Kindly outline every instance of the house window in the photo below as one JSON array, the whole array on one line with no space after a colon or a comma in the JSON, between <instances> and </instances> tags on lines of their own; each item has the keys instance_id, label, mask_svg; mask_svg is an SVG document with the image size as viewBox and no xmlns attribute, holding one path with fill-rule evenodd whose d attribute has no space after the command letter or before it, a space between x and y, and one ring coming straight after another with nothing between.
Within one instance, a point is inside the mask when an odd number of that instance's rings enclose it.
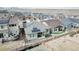
<instances>
[{"instance_id":1,"label":"house window","mask_svg":"<svg viewBox=\"0 0 79 59\"><path fill-rule=\"evenodd\" d=\"M16 26L16 24L13 25Z\"/></svg>"},{"instance_id":2,"label":"house window","mask_svg":"<svg viewBox=\"0 0 79 59\"><path fill-rule=\"evenodd\" d=\"M52 34L52 29L50 29L50 34Z\"/></svg>"},{"instance_id":3,"label":"house window","mask_svg":"<svg viewBox=\"0 0 79 59\"><path fill-rule=\"evenodd\" d=\"M34 33L33 36L34 38Z\"/></svg>"},{"instance_id":4,"label":"house window","mask_svg":"<svg viewBox=\"0 0 79 59\"><path fill-rule=\"evenodd\" d=\"M63 26L60 25L56 27L58 30L58 31L62 31Z\"/></svg>"},{"instance_id":5,"label":"house window","mask_svg":"<svg viewBox=\"0 0 79 59\"><path fill-rule=\"evenodd\" d=\"M31 33L29 36L31 37Z\"/></svg>"},{"instance_id":6,"label":"house window","mask_svg":"<svg viewBox=\"0 0 79 59\"><path fill-rule=\"evenodd\" d=\"M54 31L57 31L57 28L54 28Z\"/></svg>"},{"instance_id":7,"label":"house window","mask_svg":"<svg viewBox=\"0 0 79 59\"><path fill-rule=\"evenodd\" d=\"M0 33L0 38L3 38L3 33Z\"/></svg>"},{"instance_id":8,"label":"house window","mask_svg":"<svg viewBox=\"0 0 79 59\"><path fill-rule=\"evenodd\" d=\"M72 25L71 23L71 27L75 27Z\"/></svg>"},{"instance_id":9,"label":"house window","mask_svg":"<svg viewBox=\"0 0 79 59\"><path fill-rule=\"evenodd\" d=\"M1 29L3 29L3 26L1 26Z\"/></svg>"},{"instance_id":10,"label":"house window","mask_svg":"<svg viewBox=\"0 0 79 59\"><path fill-rule=\"evenodd\" d=\"M59 31L62 31L62 28L59 28Z\"/></svg>"},{"instance_id":11,"label":"house window","mask_svg":"<svg viewBox=\"0 0 79 59\"><path fill-rule=\"evenodd\" d=\"M47 32L50 30L46 29L46 33Z\"/></svg>"},{"instance_id":12,"label":"house window","mask_svg":"<svg viewBox=\"0 0 79 59\"><path fill-rule=\"evenodd\" d=\"M15 24L12 24L12 28L14 25Z\"/></svg>"},{"instance_id":13,"label":"house window","mask_svg":"<svg viewBox=\"0 0 79 59\"><path fill-rule=\"evenodd\" d=\"M12 24L8 26L13 27L17 25L15 24Z\"/></svg>"},{"instance_id":14,"label":"house window","mask_svg":"<svg viewBox=\"0 0 79 59\"><path fill-rule=\"evenodd\" d=\"M41 32L40 32L37 34L38 39L40 36L41 38L43 33Z\"/></svg>"},{"instance_id":15,"label":"house window","mask_svg":"<svg viewBox=\"0 0 79 59\"><path fill-rule=\"evenodd\" d=\"M30 37L34 37L34 34L30 34Z\"/></svg>"},{"instance_id":16,"label":"house window","mask_svg":"<svg viewBox=\"0 0 79 59\"><path fill-rule=\"evenodd\" d=\"M11 25L8 26L11 27Z\"/></svg>"}]
</instances>

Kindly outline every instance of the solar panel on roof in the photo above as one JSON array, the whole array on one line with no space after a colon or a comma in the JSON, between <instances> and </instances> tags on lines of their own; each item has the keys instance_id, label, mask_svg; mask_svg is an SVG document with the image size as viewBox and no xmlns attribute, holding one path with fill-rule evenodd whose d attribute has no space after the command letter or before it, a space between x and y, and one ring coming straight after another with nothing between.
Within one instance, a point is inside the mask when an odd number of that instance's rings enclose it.
<instances>
[{"instance_id":1,"label":"solar panel on roof","mask_svg":"<svg viewBox=\"0 0 79 59\"><path fill-rule=\"evenodd\" d=\"M40 31L40 29L34 28L33 28L32 32L36 32Z\"/></svg>"}]
</instances>

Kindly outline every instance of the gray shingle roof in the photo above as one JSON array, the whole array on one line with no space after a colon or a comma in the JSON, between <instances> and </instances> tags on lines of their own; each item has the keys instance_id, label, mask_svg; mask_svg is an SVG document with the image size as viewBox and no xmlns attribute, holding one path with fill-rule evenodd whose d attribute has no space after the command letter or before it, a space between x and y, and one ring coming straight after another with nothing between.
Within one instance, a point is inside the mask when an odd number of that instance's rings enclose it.
<instances>
[{"instance_id":1,"label":"gray shingle roof","mask_svg":"<svg viewBox=\"0 0 79 59\"><path fill-rule=\"evenodd\" d=\"M72 20L68 18L64 19L62 19L61 22L65 25L63 26L67 26L71 24L75 24L76 23Z\"/></svg>"},{"instance_id":2,"label":"gray shingle roof","mask_svg":"<svg viewBox=\"0 0 79 59\"><path fill-rule=\"evenodd\" d=\"M79 23L79 19L73 18L69 18L70 20L76 23Z\"/></svg>"},{"instance_id":3,"label":"gray shingle roof","mask_svg":"<svg viewBox=\"0 0 79 59\"><path fill-rule=\"evenodd\" d=\"M0 19L0 24L8 24L9 23L9 19L1 18Z\"/></svg>"},{"instance_id":4,"label":"gray shingle roof","mask_svg":"<svg viewBox=\"0 0 79 59\"><path fill-rule=\"evenodd\" d=\"M47 20L43 22L46 22L48 26L54 28L52 27L56 27L60 25L64 25L58 20L57 20L51 19L53 20Z\"/></svg>"},{"instance_id":5,"label":"gray shingle roof","mask_svg":"<svg viewBox=\"0 0 79 59\"><path fill-rule=\"evenodd\" d=\"M14 24L18 23L18 18L11 18L9 22L9 24Z\"/></svg>"}]
</instances>

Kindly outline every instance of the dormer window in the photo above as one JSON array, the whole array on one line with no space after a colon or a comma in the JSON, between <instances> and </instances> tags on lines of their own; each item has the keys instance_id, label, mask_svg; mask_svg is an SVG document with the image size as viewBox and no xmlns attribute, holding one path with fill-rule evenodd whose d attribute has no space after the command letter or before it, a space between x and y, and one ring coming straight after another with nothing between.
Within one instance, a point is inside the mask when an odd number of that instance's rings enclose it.
<instances>
[{"instance_id":1,"label":"dormer window","mask_svg":"<svg viewBox=\"0 0 79 59\"><path fill-rule=\"evenodd\" d=\"M3 26L1 26L1 29L3 29Z\"/></svg>"},{"instance_id":2,"label":"dormer window","mask_svg":"<svg viewBox=\"0 0 79 59\"><path fill-rule=\"evenodd\" d=\"M11 24L8 26L12 27L16 26L16 24Z\"/></svg>"},{"instance_id":3,"label":"dormer window","mask_svg":"<svg viewBox=\"0 0 79 59\"><path fill-rule=\"evenodd\" d=\"M36 20L36 18L33 19Z\"/></svg>"},{"instance_id":4,"label":"dormer window","mask_svg":"<svg viewBox=\"0 0 79 59\"><path fill-rule=\"evenodd\" d=\"M32 32L37 32L41 30L39 29L35 27L35 28L32 29Z\"/></svg>"},{"instance_id":5,"label":"dormer window","mask_svg":"<svg viewBox=\"0 0 79 59\"><path fill-rule=\"evenodd\" d=\"M25 18L22 19L25 20Z\"/></svg>"}]
</instances>

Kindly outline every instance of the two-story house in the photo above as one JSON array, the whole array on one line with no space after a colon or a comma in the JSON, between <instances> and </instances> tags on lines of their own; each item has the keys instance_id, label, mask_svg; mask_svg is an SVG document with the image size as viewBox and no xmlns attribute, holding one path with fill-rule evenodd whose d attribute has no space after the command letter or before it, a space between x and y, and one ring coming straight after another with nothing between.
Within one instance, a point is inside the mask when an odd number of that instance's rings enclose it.
<instances>
[{"instance_id":1,"label":"two-story house","mask_svg":"<svg viewBox=\"0 0 79 59\"><path fill-rule=\"evenodd\" d=\"M46 31L48 28L48 26L37 20L34 20L28 23L24 23L24 28L27 41L28 40L38 39L45 38L46 32Z\"/></svg>"},{"instance_id":2,"label":"two-story house","mask_svg":"<svg viewBox=\"0 0 79 59\"><path fill-rule=\"evenodd\" d=\"M0 19L0 41L3 39L8 39L9 33L9 28L8 23L9 25L9 19L1 18Z\"/></svg>"},{"instance_id":3,"label":"two-story house","mask_svg":"<svg viewBox=\"0 0 79 59\"><path fill-rule=\"evenodd\" d=\"M13 18L10 18L9 23L9 34L10 38L14 39L18 38L20 32L19 27L19 18L15 17L11 17Z\"/></svg>"}]
</instances>

